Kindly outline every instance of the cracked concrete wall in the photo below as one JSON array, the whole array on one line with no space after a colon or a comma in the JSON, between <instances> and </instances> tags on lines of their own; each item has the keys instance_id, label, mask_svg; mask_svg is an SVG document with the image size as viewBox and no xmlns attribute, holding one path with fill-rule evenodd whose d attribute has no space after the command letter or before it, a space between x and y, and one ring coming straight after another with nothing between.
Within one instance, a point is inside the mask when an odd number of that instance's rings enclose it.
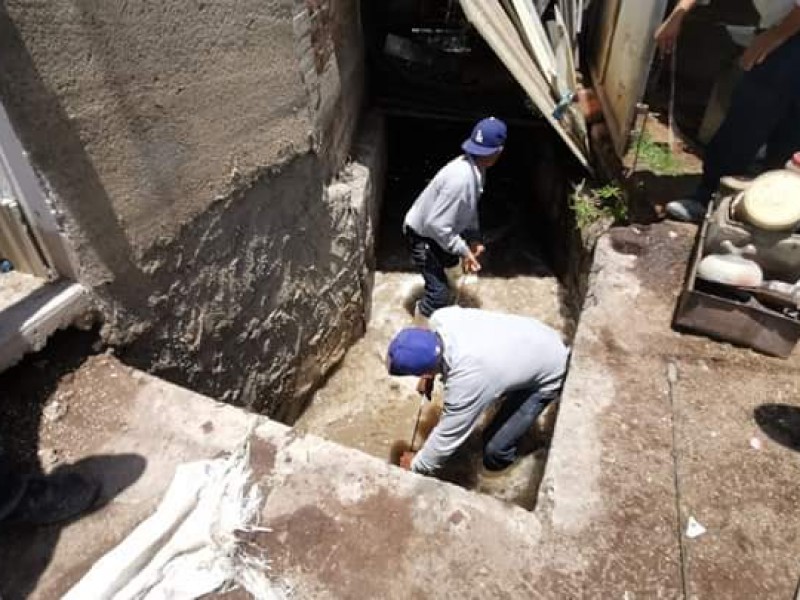
<instances>
[{"instance_id":1,"label":"cracked concrete wall","mask_svg":"<svg viewBox=\"0 0 800 600\"><path fill-rule=\"evenodd\" d=\"M170 2L80 0L44 2L8 0L0 5L0 95L80 261L80 281L93 289L103 313L107 340L124 346L133 362L212 396L280 416L292 413L291 401L302 396L338 358L362 326L370 246L366 237L374 211L379 152L367 156L374 164L355 166L341 174L357 125L363 93L363 56L357 0L186 0ZM340 179L353 178L355 188L343 188ZM370 193L366 203L356 195Z\"/></svg>"}]
</instances>

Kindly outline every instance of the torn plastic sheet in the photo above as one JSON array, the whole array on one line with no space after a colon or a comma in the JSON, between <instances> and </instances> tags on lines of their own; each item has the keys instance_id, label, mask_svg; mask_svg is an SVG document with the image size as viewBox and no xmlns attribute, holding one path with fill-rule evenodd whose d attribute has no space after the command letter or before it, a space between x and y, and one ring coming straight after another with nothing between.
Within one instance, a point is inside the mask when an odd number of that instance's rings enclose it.
<instances>
[{"instance_id":1,"label":"torn plastic sheet","mask_svg":"<svg viewBox=\"0 0 800 600\"><path fill-rule=\"evenodd\" d=\"M237 532L267 531L256 524L264 498L257 485L250 485L249 443L243 445L229 457L189 463L178 466L171 484L157 510L115 548L98 561L86 575L64 596L64 600L156 600L197 598L210 593L241 587L257 600L280 600L288 596L288 589L266 577L269 566L266 554L250 545L245 548L237 537Z\"/></svg>"}]
</instances>

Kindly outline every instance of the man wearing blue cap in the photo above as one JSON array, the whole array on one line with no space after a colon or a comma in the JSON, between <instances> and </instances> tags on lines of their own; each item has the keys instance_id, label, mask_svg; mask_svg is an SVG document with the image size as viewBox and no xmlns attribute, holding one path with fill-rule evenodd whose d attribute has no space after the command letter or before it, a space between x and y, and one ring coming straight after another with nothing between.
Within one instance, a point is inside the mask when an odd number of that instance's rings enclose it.
<instances>
[{"instance_id":1,"label":"man wearing blue cap","mask_svg":"<svg viewBox=\"0 0 800 600\"><path fill-rule=\"evenodd\" d=\"M507 127L503 121L490 116L476 124L469 139L462 144L464 154L451 161L440 170L418 197L405 216L403 230L409 244L413 264L422 273L425 283L424 297L416 304L415 319L419 322L427 320L434 311L451 303L452 291L445 270L461 264L465 273L476 273L481 267L478 258L485 249L480 238L478 218L478 202L482 193L487 169L495 164L503 149L507 135Z\"/></svg>"},{"instance_id":2,"label":"man wearing blue cap","mask_svg":"<svg viewBox=\"0 0 800 600\"><path fill-rule=\"evenodd\" d=\"M547 405L558 396L566 370L568 351L558 332L533 318L454 306L435 311L430 320L431 329L407 328L398 333L389 345L387 361L389 373L393 375L415 375L432 381L436 374L441 374L445 385L442 417L416 456L407 453L401 462L402 466L423 474L434 473L469 437L482 413L500 396L506 398L497 415L484 434L483 464L487 470L498 471L510 466L517 458L518 443Z\"/></svg>"}]
</instances>

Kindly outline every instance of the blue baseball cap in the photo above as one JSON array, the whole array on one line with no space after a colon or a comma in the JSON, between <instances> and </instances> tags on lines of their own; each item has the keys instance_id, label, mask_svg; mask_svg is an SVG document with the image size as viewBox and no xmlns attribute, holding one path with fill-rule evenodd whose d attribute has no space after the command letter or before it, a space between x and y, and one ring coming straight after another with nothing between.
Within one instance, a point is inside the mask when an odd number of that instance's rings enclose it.
<instances>
[{"instance_id":1,"label":"blue baseball cap","mask_svg":"<svg viewBox=\"0 0 800 600\"><path fill-rule=\"evenodd\" d=\"M506 140L507 134L507 126L503 121L494 117L489 117L478 122L474 127L470 138L463 142L462 147L463 151L471 155L478 156L490 156L502 150Z\"/></svg>"},{"instance_id":2,"label":"blue baseball cap","mask_svg":"<svg viewBox=\"0 0 800 600\"><path fill-rule=\"evenodd\" d=\"M420 328L407 328L402 330L394 337L389 346L387 364L390 375L423 375L437 370L442 349L438 335L431 330Z\"/></svg>"}]
</instances>

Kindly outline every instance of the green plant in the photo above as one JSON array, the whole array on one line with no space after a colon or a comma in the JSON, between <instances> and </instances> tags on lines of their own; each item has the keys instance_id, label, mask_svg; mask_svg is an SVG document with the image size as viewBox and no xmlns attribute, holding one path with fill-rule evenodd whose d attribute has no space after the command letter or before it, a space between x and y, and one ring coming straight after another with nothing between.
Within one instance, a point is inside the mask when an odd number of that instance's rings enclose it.
<instances>
[{"instance_id":1,"label":"green plant","mask_svg":"<svg viewBox=\"0 0 800 600\"><path fill-rule=\"evenodd\" d=\"M570 197L570 207L574 213L578 229L584 231L596 222L607 219L617 222L627 219L627 206L622 189L614 184L607 184L600 187L591 187L583 180L573 186L573 191Z\"/></svg>"},{"instance_id":2,"label":"green plant","mask_svg":"<svg viewBox=\"0 0 800 600\"><path fill-rule=\"evenodd\" d=\"M680 172L680 163L667 144L654 141L647 132L643 132L640 138L637 142L639 159L646 163L654 173L664 175L674 175Z\"/></svg>"}]
</instances>

